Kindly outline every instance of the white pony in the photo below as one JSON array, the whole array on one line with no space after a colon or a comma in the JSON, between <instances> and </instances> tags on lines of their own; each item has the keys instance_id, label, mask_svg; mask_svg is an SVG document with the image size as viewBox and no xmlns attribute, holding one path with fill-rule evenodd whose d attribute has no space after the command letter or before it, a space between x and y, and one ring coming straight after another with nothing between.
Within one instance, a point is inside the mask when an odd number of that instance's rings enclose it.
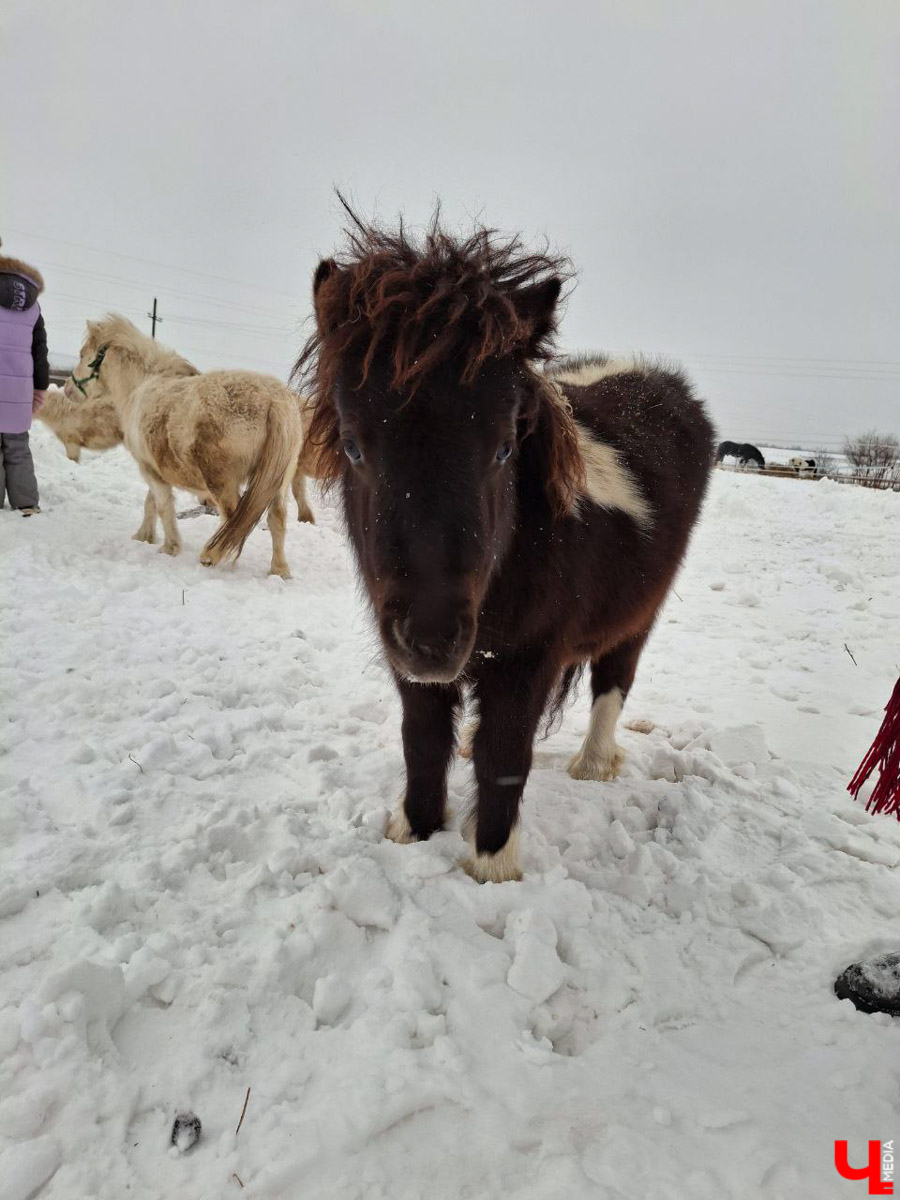
<instances>
[{"instance_id":1,"label":"white pony","mask_svg":"<svg viewBox=\"0 0 900 1200\"><path fill-rule=\"evenodd\" d=\"M90 401L76 391L79 400L71 400L62 389L52 386L48 390L46 400L35 416L47 425L63 444L68 458L76 462L80 460L81 450L105 451L122 444L123 436L118 409L107 392ZM291 487L297 505L298 521L315 524L315 517L306 497L306 478L316 476L317 467L312 445L304 440L310 414L309 403L306 398L291 392L300 408L304 441ZM214 507L213 499L204 492L197 495L203 507Z\"/></svg>"},{"instance_id":2,"label":"white pony","mask_svg":"<svg viewBox=\"0 0 900 1200\"><path fill-rule=\"evenodd\" d=\"M182 548L175 518L173 486L211 496L223 521L201 553L201 562L208 566L239 555L250 532L267 510L273 549L270 574L291 577L284 553L286 498L297 468L303 438L300 409L295 394L274 377L247 371L215 371L202 374L184 358L141 333L129 320L113 313L99 321L89 322L78 364L64 387L67 400L94 405L103 398L112 402L118 414L124 444L136 460L149 489L142 523L134 539L155 543L157 515L161 518L164 534L162 552L174 555Z\"/></svg>"}]
</instances>

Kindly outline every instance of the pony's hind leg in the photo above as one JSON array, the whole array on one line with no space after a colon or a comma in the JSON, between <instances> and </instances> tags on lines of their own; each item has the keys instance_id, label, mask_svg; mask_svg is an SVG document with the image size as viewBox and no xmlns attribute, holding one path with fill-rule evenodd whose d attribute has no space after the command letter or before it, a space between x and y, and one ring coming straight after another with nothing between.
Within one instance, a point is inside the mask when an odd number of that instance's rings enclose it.
<instances>
[{"instance_id":1,"label":"pony's hind leg","mask_svg":"<svg viewBox=\"0 0 900 1200\"><path fill-rule=\"evenodd\" d=\"M286 507L284 493L280 493L269 506L267 520L273 548L271 564L269 573L285 579L291 578L291 572L284 553L286 522Z\"/></svg>"},{"instance_id":2,"label":"pony's hind leg","mask_svg":"<svg viewBox=\"0 0 900 1200\"><path fill-rule=\"evenodd\" d=\"M181 541L177 526L174 503L173 488L160 477L142 468L142 473L149 487L163 526L164 540L159 552L174 556L181 551Z\"/></svg>"},{"instance_id":3,"label":"pony's hind leg","mask_svg":"<svg viewBox=\"0 0 900 1200\"><path fill-rule=\"evenodd\" d=\"M306 497L306 477L304 473L298 470L293 477L291 484L292 493L298 509L298 521L315 524L315 517Z\"/></svg>"},{"instance_id":4,"label":"pony's hind leg","mask_svg":"<svg viewBox=\"0 0 900 1200\"><path fill-rule=\"evenodd\" d=\"M238 504L240 497L240 491L237 482L210 487L209 495L220 516L222 525L232 516ZM209 551L207 546L201 551L200 560L201 564L205 566L217 565L220 560L221 556Z\"/></svg>"},{"instance_id":5,"label":"pony's hind leg","mask_svg":"<svg viewBox=\"0 0 900 1200\"><path fill-rule=\"evenodd\" d=\"M615 728L626 697L631 687L639 658L648 635L642 634L625 642L591 664L592 704L589 727L583 745L568 766L568 774L575 779L603 781L612 780L619 774L625 758L625 752L615 741Z\"/></svg>"},{"instance_id":6,"label":"pony's hind leg","mask_svg":"<svg viewBox=\"0 0 900 1200\"><path fill-rule=\"evenodd\" d=\"M156 543L156 524L157 510L152 489L148 489L144 505L144 517L141 525L133 536L133 540L145 542L152 544Z\"/></svg>"},{"instance_id":7,"label":"pony's hind leg","mask_svg":"<svg viewBox=\"0 0 900 1200\"><path fill-rule=\"evenodd\" d=\"M221 486L210 492L210 501L217 509L223 522L228 520L232 515L237 507L240 497L240 490L236 482L228 485Z\"/></svg>"}]
</instances>

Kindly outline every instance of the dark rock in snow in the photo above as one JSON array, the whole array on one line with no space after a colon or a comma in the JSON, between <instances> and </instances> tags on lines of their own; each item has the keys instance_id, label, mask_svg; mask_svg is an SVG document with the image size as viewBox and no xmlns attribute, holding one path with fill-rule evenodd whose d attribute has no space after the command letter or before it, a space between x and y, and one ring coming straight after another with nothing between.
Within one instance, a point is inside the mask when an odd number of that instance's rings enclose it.
<instances>
[{"instance_id":1,"label":"dark rock in snow","mask_svg":"<svg viewBox=\"0 0 900 1200\"><path fill-rule=\"evenodd\" d=\"M835 981L834 990L838 998L851 1000L858 1010L867 1013L883 1012L895 1016L900 1016L900 950L877 956L851 965Z\"/></svg>"},{"instance_id":2,"label":"dark rock in snow","mask_svg":"<svg viewBox=\"0 0 900 1200\"><path fill-rule=\"evenodd\" d=\"M171 1142L180 1152L184 1153L192 1149L200 1138L202 1129L201 1121L196 1115L190 1112L177 1113L174 1121L171 1138Z\"/></svg>"}]
</instances>

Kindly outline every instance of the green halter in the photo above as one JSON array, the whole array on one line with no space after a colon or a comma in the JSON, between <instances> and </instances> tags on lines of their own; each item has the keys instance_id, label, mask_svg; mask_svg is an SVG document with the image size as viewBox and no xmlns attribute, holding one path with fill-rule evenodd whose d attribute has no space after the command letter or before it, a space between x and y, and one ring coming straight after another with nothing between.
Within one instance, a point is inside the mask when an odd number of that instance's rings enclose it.
<instances>
[{"instance_id":1,"label":"green halter","mask_svg":"<svg viewBox=\"0 0 900 1200\"><path fill-rule=\"evenodd\" d=\"M103 345L89 365L91 373L87 376L80 379L76 377L73 370L70 376L71 380L86 398L87 394L84 385L99 377L99 371L109 347Z\"/></svg>"}]
</instances>

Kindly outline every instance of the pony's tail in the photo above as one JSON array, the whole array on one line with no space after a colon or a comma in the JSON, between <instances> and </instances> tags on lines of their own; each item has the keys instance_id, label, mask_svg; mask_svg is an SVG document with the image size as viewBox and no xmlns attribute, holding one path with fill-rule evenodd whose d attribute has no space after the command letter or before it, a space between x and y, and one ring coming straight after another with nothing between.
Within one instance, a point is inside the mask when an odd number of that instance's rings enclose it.
<instances>
[{"instance_id":1,"label":"pony's tail","mask_svg":"<svg viewBox=\"0 0 900 1200\"><path fill-rule=\"evenodd\" d=\"M238 559L248 536L280 492L286 492L295 469L299 450L299 433L292 436L291 421L271 404L267 413L265 438L258 458L252 469L247 486L233 513L219 528L204 548L200 560L206 565L214 565L231 558Z\"/></svg>"}]
</instances>

